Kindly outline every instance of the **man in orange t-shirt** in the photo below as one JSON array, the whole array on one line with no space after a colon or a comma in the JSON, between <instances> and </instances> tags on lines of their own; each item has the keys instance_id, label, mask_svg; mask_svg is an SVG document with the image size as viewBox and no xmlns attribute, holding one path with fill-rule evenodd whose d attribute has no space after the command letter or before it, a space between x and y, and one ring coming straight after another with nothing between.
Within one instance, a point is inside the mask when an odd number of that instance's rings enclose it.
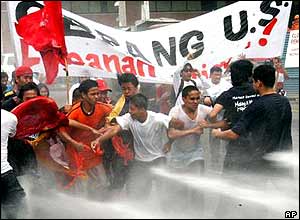
<instances>
[{"instance_id":1,"label":"man in orange t-shirt","mask_svg":"<svg viewBox=\"0 0 300 220\"><path fill-rule=\"evenodd\" d=\"M75 141L70 140L71 144L67 144L66 148L66 152L70 161L70 168L75 169L80 173L86 172L89 181L83 180L81 182L79 178L73 177L69 183L69 187L75 184L75 188L81 184L86 183L85 188L78 188L81 192L86 189L89 195L100 196L105 196L108 185L108 183L102 161L103 152L100 148L94 151L90 148L91 141L95 139L97 135L88 131L84 131L76 128L68 128L68 133ZM110 105L98 102L97 101L99 94L97 82L93 80L85 80L80 84L79 89L82 96L82 101L74 105L67 115L69 119L72 119L80 122L98 130L104 127L106 118L113 109Z\"/></svg>"}]
</instances>

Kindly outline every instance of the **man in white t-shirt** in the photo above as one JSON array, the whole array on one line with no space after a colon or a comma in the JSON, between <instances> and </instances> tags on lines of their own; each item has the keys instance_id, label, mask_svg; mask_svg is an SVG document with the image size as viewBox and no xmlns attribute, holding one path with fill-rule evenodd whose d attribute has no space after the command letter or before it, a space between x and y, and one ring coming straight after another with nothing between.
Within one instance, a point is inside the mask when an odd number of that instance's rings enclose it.
<instances>
[{"instance_id":1,"label":"man in white t-shirt","mask_svg":"<svg viewBox=\"0 0 300 220\"><path fill-rule=\"evenodd\" d=\"M174 128L170 128L169 133L170 139L174 139L170 151L168 155L168 161L169 165L173 168L184 169L189 170L193 163L197 162L197 166L196 164L195 167L199 172L204 166L203 146L201 146L200 141L200 136L203 132L200 126L200 122L206 119L212 108L204 105L200 104L200 93L197 87L193 86L188 86L183 89L182 93L183 105L174 106L170 111L169 116L170 116L184 122L184 130L179 130Z\"/></svg>"},{"instance_id":2,"label":"man in white t-shirt","mask_svg":"<svg viewBox=\"0 0 300 220\"><path fill-rule=\"evenodd\" d=\"M24 190L19 183L14 172L12 167L8 161L8 147L7 149L8 142L8 138L14 136L16 132L16 127L18 122L17 117L13 114L1 108L1 219L3 214L6 218L13 219L20 218L19 213L23 209L25 193Z\"/></svg>"},{"instance_id":3,"label":"man in white t-shirt","mask_svg":"<svg viewBox=\"0 0 300 220\"><path fill-rule=\"evenodd\" d=\"M206 119L213 108L200 104L200 92L196 86L186 86L182 92L182 97L184 104L173 107L170 111L169 116L170 116L184 122L184 128L180 130L174 128L170 128L168 133L171 140L173 140L170 151L167 156L168 167L173 171L188 174L193 174L199 177L204 174L204 150L200 141L200 137L204 130L200 127L200 123ZM174 192L170 192L169 198L174 197L175 201L174 205L185 206L185 205L190 206L197 203L198 209L200 209L201 204L195 202L203 199L197 192L189 193L189 191L192 192L190 188L183 185L176 186L175 182L170 184L173 186L169 188ZM179 197L178 201L175 200ZM188 196L193 195L195 196Z\"/></svg>"},{"instance_id":4,"label":"man in white t-shirt","mask_svg":"<svg viewBox=\"0 0 300 220\"><path fill-rule=\"evenodd\" d=\"M204 104L209 106L213 106L216 99L222 92L226 91L232 87L232 84L227 81L223 78L222 77L222 70L220 67L214 66L210 69L210 79L208 82L210 86L204 92L204 96L206 96L204 99Z\"/></svg>"},{"instance_id":5,"label":"man in white t-shirt","mask_svg":"<svg viewBox=\"0 0 300 220\"><path fill-rule=\"evenodd\" d=\"M167 131L171 126L182 127L183 123L164 114L147 111L148 101L144 95L140 94L136 94L130 98L129 112L122 116L116 117L116 120L118 124L112 127L101 136L91 143L91 147L94 148L98 144L114 136L122 130L129 130L132 132L134 141L134 151L135 155L134 160L130 162L129 178L127 184L127 192L130 197L136 199L142 199L147 198L151 191L152 187L152 181L154 177L151 171L151 167L163 166L165 163L165 157L164 146L168 141ZM158 186L162 186L159 183Z\"/></svg>"}]
</instances>

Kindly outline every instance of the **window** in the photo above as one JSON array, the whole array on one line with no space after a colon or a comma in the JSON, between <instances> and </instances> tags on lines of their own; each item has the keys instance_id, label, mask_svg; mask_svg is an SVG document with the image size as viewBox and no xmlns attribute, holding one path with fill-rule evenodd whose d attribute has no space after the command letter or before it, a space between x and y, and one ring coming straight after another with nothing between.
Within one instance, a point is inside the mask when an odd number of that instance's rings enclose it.
<instances>
[{"instance_id":1,"label":"window","mask_svg":"<svg viewBox=\"0 0 300 220\"><path fill-rule=\"evenodd\" d=\"M115 2L116 1L62 1L62 5L63 9L70 11L74 13L82 14L95 13L117 13L119 8L114 6Z\"/></svg>"},{"instance_id":2,"label":"window","mask_svg":"<svg viewBox=\"0 0 300 220\"><path fill-rule=\"evenodd\" d=\"M187 1L174 1L170 2L172 3L171 8L172 6L172 11L186 11L187 5Z\"/></svg>"},{"instance_id":3,"label":"window","mask_svg":"<svg viewBox=\"0 0 300 220\"><path fill-rule=\"evenodd\" d=\"M150 12L156 12L156 1L149 1L149 6Z\"/></svg>"},{"instance_id":4,"label":"window","mask_svg":"<svg viewBox=\"0 0 300 220\"><path fill-rule=\"evenodd\" d=\"M107 3L107 11L105 12L113 13L111 12L116 12L114 13L118 12L118 7L115 7L114 5L116 1L106 1Z\"/></svg>"},{"instance_id":5,"label":"window","mask_svg":"<svg viewBox=\"0 0 300 220\"><path fill-rule=\"evenodd\" d=\"M90 1L88 2L89 6L89 12L92 13L99 13L101 12L101 8L100 1Z\"/></svg>"},{"instance_id":6,"label":"window","mask_svg":"<svg viewBox=\"0 0 300 220\"><path fill-rule=\"evenodd\" d=\"M218 9L217 8L217 1L202 1L202 10L206 11L210 11Z\"/></svg>"},{"instance_id":7,"label":"window","mask_svg":"<svg viewBox=\"0 0 300 220\"><path fill-rule=\"evenodd\" d=\"M157 1L156 4L157 11L163 12L164 11L171 11L171 1Z\"/></svg>"},{"instance_id":8,"label":"window","mask_svg":"<svg viewBox=\"0 0 300 220\"><path fill-rule=\"evenodd\" d=\"M201 9L201 3L204 1L187 1L187 10L190 11L201 11L202 7Z\"/></svg>"},{"instance_id":9,"label":"window","mask_svg":"<svg viewBox=\"0 0 300 220\"><path fill-rule=\"evenodd\" d=\"M88 5L89 5L87 1L72 1L72 12L81 14L88 13L89 13L89 9Z\"/></svg>"},{"instance_id":10,"label":"window","mask_svg":"<svg viewBox=\"0 0 300 220\"><path fill-rule=\"evenodd\" d=\"M101 14L102 13L117 13L118 11L118 7L115 7L114 5L116 1L100 1Z\"/></svg>"},{"instance_id":11,"label":"window","mask_svg":"<svg viewBox=\"0 0 300 220\"><path fill-rule=\"evenodd\" d=\"M71 3L73 2L67 1L62 1L62 8L68 11L69 11L73 10L71 8Z\"/></svg>"}]
</instances>

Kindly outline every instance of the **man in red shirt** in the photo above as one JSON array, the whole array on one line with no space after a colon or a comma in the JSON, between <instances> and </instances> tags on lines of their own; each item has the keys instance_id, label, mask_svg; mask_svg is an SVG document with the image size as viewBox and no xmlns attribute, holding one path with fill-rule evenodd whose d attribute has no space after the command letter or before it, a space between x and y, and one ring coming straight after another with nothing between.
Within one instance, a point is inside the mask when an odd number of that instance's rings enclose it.
<instances>
[{"instance_id":1,"label":"man in red shirt","mask_svg":"<svg viewBox=\"0 0 300 220\"><path fill-rule=\"evenodd\" d=\"M88 179L82 181L74 176L69 183L69 187L75 184L76 188L80 186L79 191L81 192L87 190L88 194L101 197L106 196L108 184L104 168L103 169L102 158L103 152L100 148L94 151L89 147L92 140L93 140L98 136L90 132L75 128L68 128L68 133L73 140L69 141L73 144L67 144L66 151L70 161L70 168L75 169L79 172L86 172ZM97 130L102 128L105 124L105 118L108 116L112 109L110 105L102 103L97 101L99 97L99 91L97 82L89 79L82 82L79 87L82 98L81 102L75 104L67 115L69 119L72 119L87 125Z\"/></svg>"}]
</instances>

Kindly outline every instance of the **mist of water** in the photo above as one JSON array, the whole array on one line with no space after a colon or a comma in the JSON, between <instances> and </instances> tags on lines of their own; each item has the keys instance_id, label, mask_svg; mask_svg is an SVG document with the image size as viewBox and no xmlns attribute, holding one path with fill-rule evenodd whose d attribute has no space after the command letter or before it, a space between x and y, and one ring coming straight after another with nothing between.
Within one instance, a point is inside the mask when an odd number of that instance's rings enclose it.
<instances>
[{"instance_id":1,"label":"mist of water","mask_svg":"<svg viewBox=\"0 0 300 220\"><path fill-rule=\"evenodd\" d=\"M227 181L223 179L219 179L208 177L198 177L190 175L176 174L166 171L168 170L157 168L153 168L152 171L157 175L177 181L199 190L208 190L217 193L226 195L234 198L257 203L267 206L272 209L276 211L281 212L286 211L288 207L290 208L295 206L295 204L299 203L299 200L283 193L284 192L265 191L257 189L253 189L253 187L245 185L240 185L238 186L231 182ZM284 183L284 180L280 180L287 186L285 187L291 187L289 180ZM251 177L254 181L255 177Z\"/></svg>"},{"instance_id":2,"label":"mist of water","mask_svg":"<svg viewBox=\"0 0 300 220\"><path fill-rule=\"evenodd\" d=\"M246 218L249 216L244 212L248 204L252 203L263 206L268 208L269 212L268 216L257 216L258 218L271 217L284 217L284 212L288 210L299 210L299 177L292 179L279 178L278 181L281 187L274 186L269 182L266 188L251 184L260 181L259 177L255 175L246 175L243 183L221 178L217 175L211 176L206 175L200 176L174 173L162 168L153 168L152 171L155 176L161 179L169 180L167 187L172 188L174 183L176 183L199 192L205 192L204 196L205 212L199 212L194 216L193 210L181 209L174 209L167 213L161 205L164 198L170 196L167 191L164 195L159 194L156 184L148 200L142 201L133 201L128 198L125 191L118 196L108 201L92 200L85 197L73 195L72 194L55 190L55 186L47 183L46 190L38 190L33 181L25 176L21 178L20 182L27 194L26 199L28 206L28 212L21 215L22 218L41 219L51 218L55 219L68 218L73 219L77 218L86 219L117 218L129 218L134 219L141 218L146 219L169 218L215 218L214 214L219 201L220 197L225 196L231 197L235 202L244 207L235 207L230 211L235 212L240 212L242 217ZM280 164L283 163L287 166L292 166L297 169L299 165L294 160L294 155L275 155L269 156L270 160L276 161ZM184 195L171 195L174 199L173 203L180 201ZM289 163L285 163L283 158L288 158ZM195 210L198 206L191 206ZM287 190L281 191L282 187ZM54 181L48 181L50 184ZM257 210L249 210L254 212ZM187 204L189 206L194 204Z\"/></svg>"}]
</instances>

